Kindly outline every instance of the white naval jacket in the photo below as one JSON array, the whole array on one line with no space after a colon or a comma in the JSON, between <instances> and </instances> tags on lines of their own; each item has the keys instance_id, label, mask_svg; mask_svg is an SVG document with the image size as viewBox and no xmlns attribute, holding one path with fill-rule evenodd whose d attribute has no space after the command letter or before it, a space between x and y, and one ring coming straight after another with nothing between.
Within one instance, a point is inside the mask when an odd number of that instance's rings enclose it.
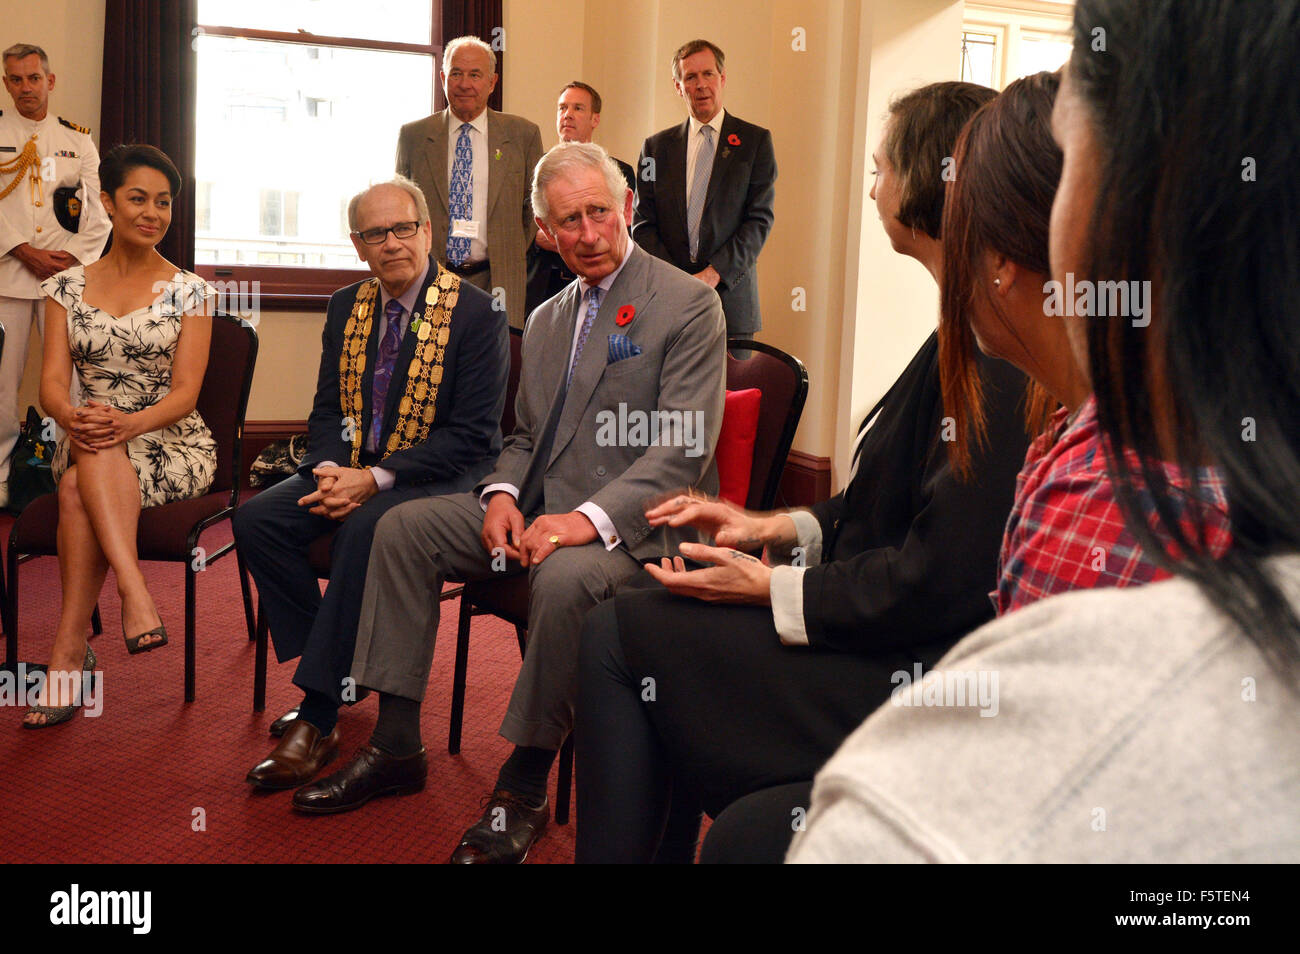
<instances>
[{"instance_id":1,"label":"white naval jacket","mask_svg":"<svg viewBox=\"0 0 1300 954\"><path fill-rule=\"evenodd\" d=\"M100 201L99 156L89 132L50 113L41 121L28 120L11 109L0 110L0 165L10 163L21 154L27 142L35 135L37 148L45 171L53 176L33 186L26 173L11 193L0 201L0 297L41 299L40 281L9 252L23 242L42 249L66 250L84 265L98 260L111 226ZM54 190L67 186L77 187L82 206L78 232L70 233L59 224L54 211ZM13 181L13 175L0 173L0 192ZM53 156L52 168L44 160Z\"/></svg>"}]
</instances>

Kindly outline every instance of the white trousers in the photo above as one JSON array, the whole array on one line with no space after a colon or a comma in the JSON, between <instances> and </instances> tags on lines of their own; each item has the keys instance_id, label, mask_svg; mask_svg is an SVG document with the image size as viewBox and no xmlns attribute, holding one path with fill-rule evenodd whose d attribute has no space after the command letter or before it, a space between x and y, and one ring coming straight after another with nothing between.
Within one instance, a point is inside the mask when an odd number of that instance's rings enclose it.
<instances>
[{"instance_id":1,"label":"white trousers","mask_svg":"<svg viewBox=\"0 0 1300 954\"><path fill-rule=\"evenodd\" d=\"M0 484L8 480L11 456L19 433L18 395L27 358L31 329L34 322L43 339L45 298L29 299L0 296L0 322L4 329L3 353L0 357Z\"/></svg>"}]
</instances>

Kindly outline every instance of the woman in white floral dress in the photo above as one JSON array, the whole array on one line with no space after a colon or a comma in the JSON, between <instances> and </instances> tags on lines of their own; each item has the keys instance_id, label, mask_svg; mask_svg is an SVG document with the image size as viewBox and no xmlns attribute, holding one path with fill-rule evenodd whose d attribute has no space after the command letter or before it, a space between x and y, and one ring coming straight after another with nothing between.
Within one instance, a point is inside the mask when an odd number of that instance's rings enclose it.
<instances>
[{"instance_id":1,"label":"woman in white floral dress","mask_svg":"<svg viewBox=\"0 0 1300 954\"><path fill-rule=\"evenodd\" d=\"M111 149L100 164L101 196L113 224L111 250L96 262L54 274L41 285L47 296L40 404L63 432L53 462L59 497L58 553L63 590L61 615L49 668L51 675L93 671L96 659L86 643L86 630L109 567L113 569L122 603L122 625L129 653L144 652L166 644L167 636L138 564L136 538L140 508L201 495L210 487L216 468L216 445L195 407L208 358L213 290L199 277L172 266L156 249L171 221L171 204L180 187L180 176L169 159L153 146L131 145ZM23 726L36 729L71 719L80 700L84 680L49 678L42 691L43 702L28 710ZM68 400L74 368L81 388L81 404Z\"/></svg>"}]
</instances>

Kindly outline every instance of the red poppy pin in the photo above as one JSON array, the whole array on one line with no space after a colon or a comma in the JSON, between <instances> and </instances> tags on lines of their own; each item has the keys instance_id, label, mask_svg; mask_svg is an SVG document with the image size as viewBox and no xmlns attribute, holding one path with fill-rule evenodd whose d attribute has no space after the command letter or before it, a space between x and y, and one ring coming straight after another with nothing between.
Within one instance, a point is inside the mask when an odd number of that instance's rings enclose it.
<instances>
[{"instance_id":1,"label":"red poppy pin","mask_svg":"<svg viewBox=\"0 0 1300 954\"><path fill-rule=\"evenodd\" d=\"M635 316L635 307L630 305L624 305L618 311L616 317L616 323L619 327L629 325Z\"/></svg>"},{"instance_id":2,"label":"red poppy pin","mask_svg":"<svg viewBox=\"0 0 1300 954\"><path fill-rule=\"evenodd\" d=\"M736 147L741 146L741 140L738 135L733 133L728 136L728 142L731 146Z\"/></svg>"}]
</instances>

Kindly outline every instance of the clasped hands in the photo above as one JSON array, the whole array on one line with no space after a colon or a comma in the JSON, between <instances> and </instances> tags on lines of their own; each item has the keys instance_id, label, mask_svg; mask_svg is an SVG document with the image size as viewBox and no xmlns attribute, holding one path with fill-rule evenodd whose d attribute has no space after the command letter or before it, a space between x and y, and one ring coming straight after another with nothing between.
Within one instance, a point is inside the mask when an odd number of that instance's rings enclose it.
<instances>
[{"instance_id":1,"label":"clasped hands","mask_svg":"<svg viewBox=\"0 0 1300 954\"><path fill-rule=\"evenodd\" d=\"M702 270L692 275L712 288L716 289L721 280L721 275L712 265L708 265Z\"/></svg>"},{"instance_id":2,"label":"clasped hands","mask_svg":"<svg viewBox=\"0 0 1300 954\"><path fill-rule=\"evenodd\" d=\"M775 521L790 522L781 515L766 516L752 513L723 500L711 498L689 491L674 496L646 511L647 522L652 526L692 526L707 533L715 545L686 542L679 544L682 556L662 559L660 565L646 564L646 570L672 593L711 602L739 604L769 605L772 568L763 560L744 551L762 551L766 545L776 543L783 536ZM712 566L694 570L686 570L683 556Z\"/></svg>"},{"instance_id":3,"label":"clasped hands","mask_svg":"<svg viewBox=\"0 0 1300 954\"><path fill-rule=\"evenodd\" d=\"M564 514L545 514L538 517L526 529L524 517L511 493L499 491L490 496L484 518L481 541L490 555L500 550L509 558L527 567L539 565L560 547L584 545L596 540L598 535L594 525L585 514L575 511Z\"/></svg>"},{"instance_id":4,"label":"clasped hands","mask_svg":"<svg viewBox=\"0 0 1300 954\"><path fill-rule=\"evenodd\" d=\"M59 272L78 264L78 259L69 252L62 250L36 248L27 243L23 243L11 249L11 254L22 263L25 268L41 281Z\"/></svg>"},{"instance_id":5,"label":"clasped hands","mask_svg":"<svg viewBox=\"0 0 1300 954\"><path fill-rule=\"evenodd\" d=\"M314 468L312 472L317 481L317 490L299 499L297 505L310 508L311 513L341 521L379 491L374 477L369 469L351 468L325 465Z\"/></svg>"},{"instance_id":6,"label":"clasped hands","mask_svg":"<svg viewBox=\"0 0 1300 954\"><path fill-rule=\"evenodd\" d=\"M65 428L73 445L82 450L93 454L130 440L137 433L130 415L111 405L88 400L84 405L73 408L68 416Z\"/></svg>"}]
</instances>

